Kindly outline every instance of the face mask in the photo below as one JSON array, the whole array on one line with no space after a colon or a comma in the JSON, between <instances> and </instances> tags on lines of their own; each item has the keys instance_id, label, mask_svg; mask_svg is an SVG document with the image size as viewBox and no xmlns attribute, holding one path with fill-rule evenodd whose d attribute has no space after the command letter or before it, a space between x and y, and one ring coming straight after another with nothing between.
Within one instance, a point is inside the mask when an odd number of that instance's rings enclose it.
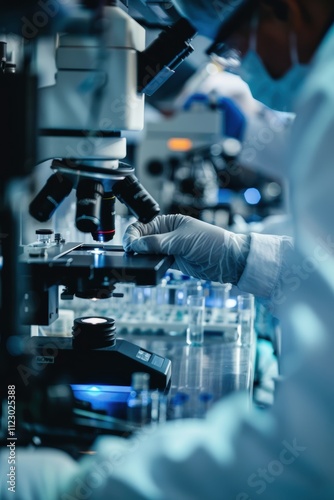
<instances>
[{"instance_id":1,"label":"face mask","mask_svg":"<svg viewBox=\"0 0 334 500\"><path fill-rule=\"evenodd\" d=\"M238 73L241 77L249 86L253 97L269 107L279 111L291 112L294 108L294 102L307 76L309 69L308 65L300 65L298 58L295 37L291 37L290 44L292 66L280 79L274 79L270 76L256 51L256 35L254 30L250 44L250 48L242 60Z\"/></svg>"}]
</instances>

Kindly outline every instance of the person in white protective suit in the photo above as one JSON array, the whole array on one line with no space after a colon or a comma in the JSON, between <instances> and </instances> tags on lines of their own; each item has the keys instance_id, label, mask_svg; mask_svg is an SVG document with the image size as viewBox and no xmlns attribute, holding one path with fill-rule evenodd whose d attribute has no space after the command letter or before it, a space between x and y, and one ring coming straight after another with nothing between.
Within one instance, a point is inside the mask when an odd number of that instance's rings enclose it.
<instances>
[{"instance_id":1,"label":"person in white protective suit","mask_svg":"<svg viewBox=\"0 0 334 500\"><path fill-rule=\"evenodd\" d=\"M316 500L332 500L334 496L334 362L334 312L334 195L334 2L330 0L254 0L252 13L239 25L235 25L228 41L246 54L256 14L256 50L271 76L278 78L288 73L295 60L291 55L292 44L300 62L308 65L309 72L297 98L296 117L291 133L285 164L291 190L291 202L295 231L295 246L289 238L260 235L238 235L180 215L159 217L147 226L137 223L129 227L123 241L128 251L173 254L179 268L188 274L208 279L233 282L242 290L251 292L264 299L280 316L285 343L291 353L287 369L289 375L280 387L273 407L269 412L247 411L242 396L233 396L215 405L204 420L183 420L148 429L131 439L103 437L96 444L97 454L78 463L51 458L49 450L18 453L18 474L16 498L22 500L80 499L221 500ZM174 0L176 5L202 33L215 39L226 17L247 1ZM7 499L12 495L1 477L0 498ZM6 455L1 453L0 472L6 469ZM56 484L52 494L45 484Z\"/></svg>"}]
</instances>

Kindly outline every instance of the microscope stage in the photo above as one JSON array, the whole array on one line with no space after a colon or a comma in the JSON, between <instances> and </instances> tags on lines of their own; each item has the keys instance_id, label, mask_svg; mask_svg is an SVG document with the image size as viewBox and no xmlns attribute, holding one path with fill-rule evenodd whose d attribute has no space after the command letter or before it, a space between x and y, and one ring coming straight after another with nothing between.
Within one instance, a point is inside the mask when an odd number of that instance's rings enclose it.
<instances>
[{"instance_id":1,"label":"microscope stage","mask_svg":"<svg viewBox=\"0 0 334 500\"><path fill-rule=\"evenodd\" d=\"M106 276L115 282L131 282L140 286L152 286L157 285L174 261L173 257L161 255L148 255L130 254L125 252L122 247L109 245L95 244L68 243L61 245L55 245L48 248L43 256L33 257L24 253L21 257L21 262L28 265L31 269L31 273L38 272L44 272L43 267L47 268L47 273L50 280L59 284L63 284L62 279L63 274L67 278L71 276L79 276L83 278L91 278L93 275Z\"/></svg>"}]
</instances>

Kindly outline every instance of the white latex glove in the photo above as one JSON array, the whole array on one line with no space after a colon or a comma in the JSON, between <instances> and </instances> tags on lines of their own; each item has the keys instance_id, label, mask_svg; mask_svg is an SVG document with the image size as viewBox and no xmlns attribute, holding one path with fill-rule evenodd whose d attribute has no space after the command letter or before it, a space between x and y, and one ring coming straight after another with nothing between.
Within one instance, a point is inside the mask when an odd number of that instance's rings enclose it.
<instances>
[{"instance_id":1,"label":"white latex glove","mask_svg":"<svg viewBox=\"0 0 334 500\"><path fill-rule=\"evenodd\" d=\"M223 229L187 216L179 215L165 215L156 217L152 222L145 224L137 222L128 227L123 237L123 246L126 251L150 254L161 254L174 255L177 269L187 275L202 279L237 284L244 269L250 245L250 236L235 234Z\"/></svg>"}]
</instances>

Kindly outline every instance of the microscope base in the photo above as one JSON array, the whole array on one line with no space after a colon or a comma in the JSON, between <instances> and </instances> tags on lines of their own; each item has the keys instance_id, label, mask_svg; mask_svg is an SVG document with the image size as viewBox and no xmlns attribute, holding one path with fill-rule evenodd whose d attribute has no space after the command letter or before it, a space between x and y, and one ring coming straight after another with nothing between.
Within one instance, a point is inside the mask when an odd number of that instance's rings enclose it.
<instances>
[{"instance_id":1,"label":"microscope base","mask_svg":"<svg viewBox=\"0 0 334 500\"><path fill-rule=\"evenodd\" d=\"M119 385L130 386L132 373L137 372L146 372L150 374L150 389L166 390L170 386L171 372L171 361L131 343L117 338L115 346L90 350L72 349L72 338L56 337L31 337L29 344L29 351L33 356L32 364L40 369L43 382L49 384L63 383L68 384Z\"/></svg>"}]
</instances>

